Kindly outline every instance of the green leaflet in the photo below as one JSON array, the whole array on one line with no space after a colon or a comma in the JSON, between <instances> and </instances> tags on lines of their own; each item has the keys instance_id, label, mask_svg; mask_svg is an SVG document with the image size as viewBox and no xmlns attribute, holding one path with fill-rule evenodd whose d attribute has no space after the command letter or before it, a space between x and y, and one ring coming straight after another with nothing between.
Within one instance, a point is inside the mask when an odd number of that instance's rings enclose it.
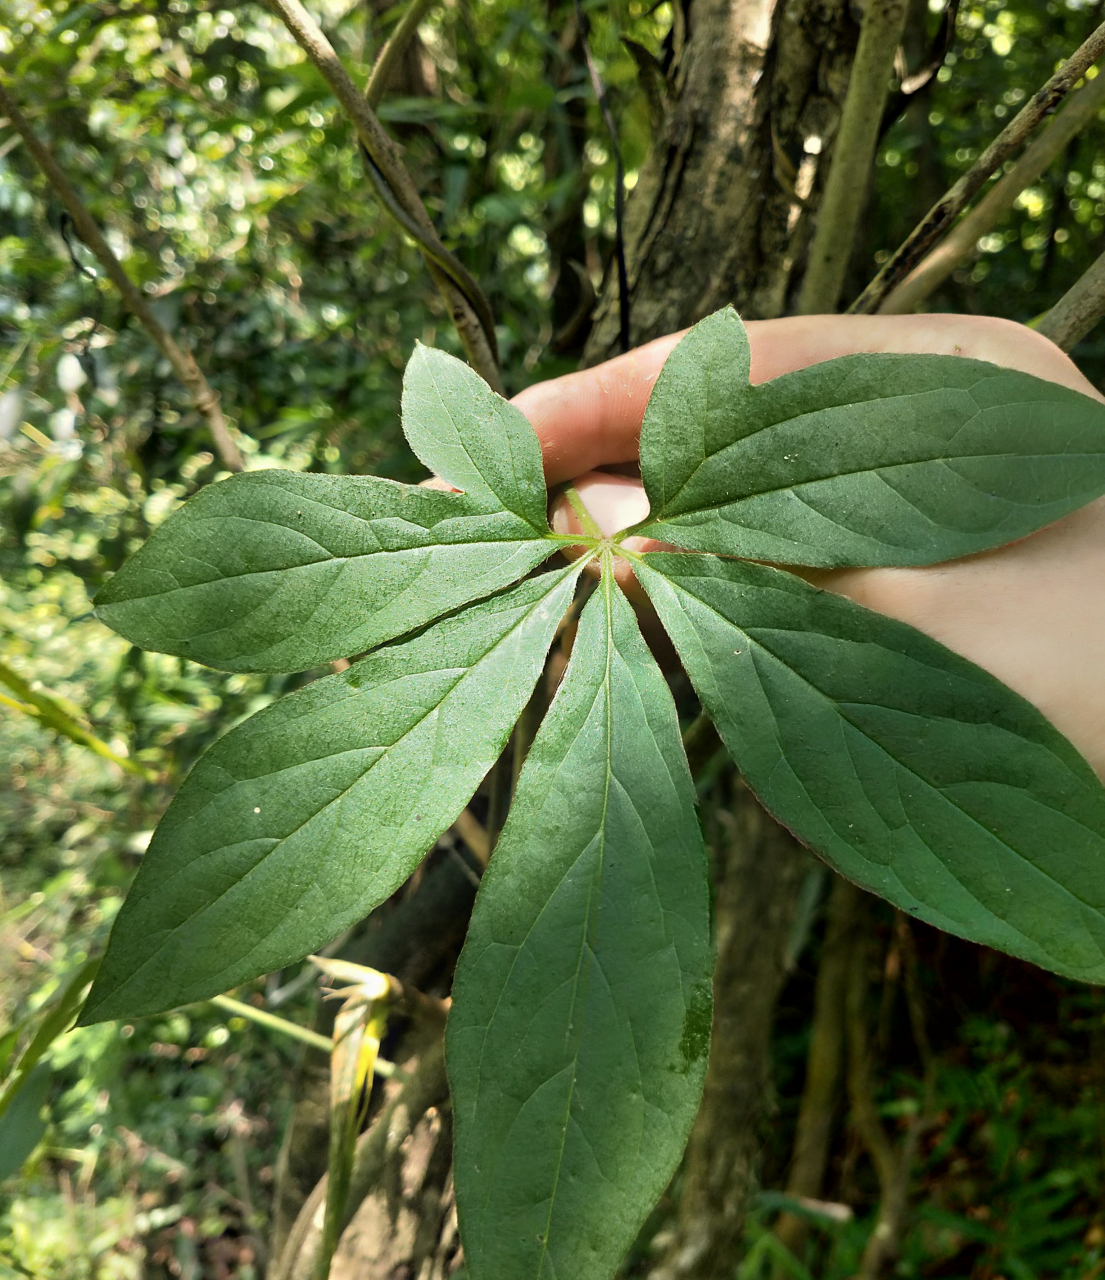
<instances>
[{"instance_id":1,"label":"green leaflet","mask_svg":"<svg viewBox=\"0 0 1105 1280\"><path fill-rule=\"evenodd\" d=\"M219 741L196 765L159 826L116 924L106 956L82 1015L83 1022L135 1016L202 999L300 958L367 914L408 876L437 837L456 817L497 757L534 686L557 625L570 603L579 565L533 579L431 627L414 639L379 650L340 674L324 678L266 708Z\"/></svg>"},{"instance_id":2,"label":"green leaflet","mask_svg":"<svg viewBox=\"0 0 1105 1280\"><path fill-rule=\"evenodd\" d=\"M641 467L653 514L638 532L690 549L809 566L919 565L946 560L1016 540L1105 493L1105 405L1058 385L978 361L942 356L855 355L821 363L757 386L750 386L748 338L735 311L728 307L696 325L669 357L651 395L641 435Z\"/></svg>"},{"instance_id":3,"label":"green leaflet","mask_svg":"<svg viewBox=\"0 0 1105 1280\"><path fill-rule=\"evenodd\" d=\"M472 1280L600 1280L611 1275L679 1161L700 1097L709 1039L712 962L705 858L671 695L637 628L632 610L607 574L583 613L565 681L530 751L505 829L483 881L454 985L446 1048L456 1121L455 1178L467 1267Z\"/></svg>"},{"instance_id":4,"label":"green leaflet","mask_svg":"<svg viewBox=\"0 0 1105 1280\"><path fill-rule=\"evenodd\" d=\"M488 510L504 508L528 523L539 537L547 530L547 499L540 446L531 425L521 412L496 393L467 365L443 352L417 344L405 371L403 393L404 431L415 454L431 470L466 493L473 502Z\"/></svg>"},{"instance_id":5,"label":"green leaflet","mask_svg":"<svg viewBox=\"0 0 1105 1280\"><path fill-rule=\"evenodd\" d=\"M16 1173L38 1145L48 1128L40 1115L46 1100L53 1074L51 1066L45 1062L39 1062L28 1074L9 1106L0 1116L0 1183Z\"/></svg>"},{"instance_id":6,"label":"green leaflet","mask_svg":"<svg viewBox=\"0 0 1105 1280\"><path fill-rule=\"evenodd\" d=\"M850 879L942 929L1025 958L1056 972L1096 983L1105 977L1105 791L1082 757L1033 707L994 678L910 627L874 613L775 569L696 555L653 554L637 570L703 702L748 782L770 812Z\"/></svg>"},{"instance_id":7,"label":"green leaflet","mask_svg":"<svg viewBox=\"0 0 1105 1280\"><path fill-rule=\"evenodd\" d=\"M169 518L96 596L96 613L108 625L140 647L185 656L211 666L234 671L298 671L373 648L523 577L551 553L552 545L511 512L486 510L462 496L371 478L263 471L242 474L204 488Z\"/></svg>"}]
</instances>

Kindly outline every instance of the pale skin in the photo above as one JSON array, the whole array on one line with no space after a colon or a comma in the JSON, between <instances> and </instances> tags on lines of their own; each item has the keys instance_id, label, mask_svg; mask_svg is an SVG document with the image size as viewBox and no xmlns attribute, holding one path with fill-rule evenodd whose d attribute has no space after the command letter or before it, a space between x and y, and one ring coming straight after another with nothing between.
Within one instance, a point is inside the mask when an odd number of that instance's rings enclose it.
<instances>
[{"instance_id":1,"label":"pale skin","mask_svg":"<svg viewBox=\"0 0 1105 1280\"><path fill-rule=\"evenodd\" d=\"M1101 778L1105 778L1105 497L1018 543L957 561L923 568L802 571L811 582L913 625L992 673L1034 704L1081 751ZM532 423L541 442L549 488L572 479L595 523L608 535L639 522L649 509L639 481L594 470L599 467L636 462L641 421L651 389L667 355L682 335L668 335L603 365L529 387L513 400ZM762 382L810 364L855 352L933 353L959 355L1021 370L1105 401L1062 351L1024 326L996 318L943 315L879 317L847 316L803 317L749 323L753 382ZM582 532L578 517L562 496L552 507L553 528L563 533ZM619 579L637 600L641 598L626 561L620 561ZM634 539L637 550L657 545Z\"/></svg>"}]
</instances>

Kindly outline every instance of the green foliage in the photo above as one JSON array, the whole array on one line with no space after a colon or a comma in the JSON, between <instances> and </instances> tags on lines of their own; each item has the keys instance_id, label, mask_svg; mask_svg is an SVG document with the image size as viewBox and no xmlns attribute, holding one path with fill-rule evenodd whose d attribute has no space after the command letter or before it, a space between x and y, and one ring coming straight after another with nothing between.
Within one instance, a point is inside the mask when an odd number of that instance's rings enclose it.
<instances>
[{"instance_id":1,"label":"green foliage","mask_svg":"<svg viewBox=\"0 0 1105 1280\"><path fill-rule=\"evenodd\" d=\"M638 571L695 686L746 779L768 810L849 879L937 926L1074 977L1100 982L1105 970L1105 789L1080 755L1032 706L985 672L911 628L810 586L791 574L747 562L663 554L646 556Z\"/></svg>"},{"instance_id":2,"label":"green foliage","mask_svg":"<svg viewBox=\"0 0 1105 1280\"><path fill-rule=\"evenodd\" d=\"M401 885L440 834L452 823L496 759L536 683L556 626L568 605L577 569L541 575L433 626L412 640L382 648L341 673L324 678L253 717L218 743L193 771L156 832L82 1017L87 1020L135 1016L207 997L300 958L360 919Z\"/></svg>"},{"instance_id":3,"label":"green foliage","mask_svg":"<svg viewBox=\"0 0 1105 1280\"><path fill-rule=\"evenodd\" d=\"M734 312L722 312L696 326L657 380L641 432L641 465L653 511L639 532L689 549L784 563L823 567L927 564L947 560L1017 539L1083 505L1105 491L1105 421L1097 403L1078 393L1024 374L957 357L862 354L820 363L756 386L749 384L749 346Z\"/></svg>"},{"instance_id":4,"label":"green foliage","mask_svg":"<svg viewBox=\"0 0 1105 1280\"><path fill-rule=\"evenodd\" d=\"M98 616L134 643L230 670L297 671L378 646L478 597L504 587L548 557L548 545L526 522L501 508L489 512L470 497L361 477L336 477L267 471L243 474L204 489L152 537L96 597Z\"/></svg>"},{"instance_id":5,"label":"green foliage","mask_svg":"<svg viewBox=\"0 0 1105 1280\"><path fill-rule=\"evenodd\" d=\"M522 770L511 813L481 889L455 983L446 1047L456 1115L455 1178L467 1266L472 1276L611 1275L682 1154L701 1091L709 1040L712 968L705 860L672 697L639 633L631 608L607 574L583 611L567 674Z\"/></svg>"},{"instance_id":6,"label":"green foliage","mask_svg":"<svg viewBox=\"0 0 1105 1280\"><path fill-rule=\"evenodd\" d=\"M752 561L628 551L621 535L581 538L584 559L463 608L259 713L209 751L164 817L117 924L82 1018L133 1017L206 996L298 959L387 899L459 812L496 759L533 689L583 563L597 558L602 584L584 610L565 680L533 745L491 874L483 884L454 992L448 1062L457 1111L456 1188L468 1270L476 1280L567 1273L596 1280L611 1273L676 1165L698 1102L708 1045L710 954L704 863L690 780L669 692L612 577L617 556L633 564L742 773L772 811L845 873L907 910L959 934L1092 981L1105 977L1101 877L1087 880L1105 842L1105 790L1072 746L1011 690L919 633ZM701 476L699 550L731 553L732 496L740 483L761 497L764 528L793 527L794 494L813 476L831 477L832 526L867 509L876 472L839 463L850 406L869 451L888 437L912 467L904 520L892 499L878 514L887 531L877 558L925 563L963 548L963 529L948 530L960 491L946 476L969 459L971 489L989 519L972 516L972 550L1030 531L1068 508L1072 463L1089 471L1084 500L1099 492L1105 408L1068 392L1045 445L1027 449L1048 384L941 357L851 357L750 389L745 329L731 308L699 323L669 356L642 428L642 478L660 516L639 527L654 534ZM550 556L564 540L546 531L538 441L524 419L448 355L420 348L407 370L404 427L424 461L439 468L483 514L522 517ZM203 494L170 518L142 553L136 579L164 588L225 526L203 521L212 500ZM259 475L221 483L225 506L283 537L290 519L285 488ZM373 548L380 574L363 576L359 612L393 605L391 558L408 555L409 538L392 551ZM804 441L793 490L764 435ZM393 634L448 608L432 596L424 609L415 586L411 611L395 615ZM1055 475L1054 495L1034 507L1022 501L1036 473ZM278 569L282 546L264 568L269 591L298 568ZM925 411L929 435L921 448L901 428ZM474 563L496 555L477 524ZM215 591L233 593L241 567L236 560ZM242 643L264 651L268 635L251 627ZM194 631L222 614L217 593ZM750 400L778 407L758 418L744 408Z\"/></svg>"},{"instance_id":7,"label":"green foliage","mask_svg":"<svg viewBox=\"0 0 1105 1280\"><path fill-rule=\"evenodd\" d=\"M263 7L11 0L0 17L0 51L29 111L168 325L192 344L244 438L251 467L282 467L281 478L364 471L416 480L418 472L397 431L400 372L415 340L450 346L453 332L411 246L396 236L369 196L346 130L323 86ZM89 615L89 599L174 508L217 475L200 425L169 373L106 289L75 272L58 229L57 211L22 149L0 134L0 392L19 388L19 421L0 445L0 644L3 660L40 688L78 708L102 740L161 775L160 786L143 786L14 709L0 708L0 1029L42 1009L62 976L100 944L171 789L200 753L245 717L319 673L261 679L132 649ZM171 1263L190 1275L238 1264L249 1275L228 1134L247 1124L255 1196L264 1205L293 1057L204 1010L70 1034L50 1092L47 1136L24 1176L6 1183L0 1203L0 1275L11 1258L42 1276L136 1275ZM510 388L572 366L552 335L574 307L569 261L583 262L596 285L613 230L613 161L577 49L564 49L573 7L492 4L440 6L424 21L422 58L382 104L439 227L493 297ZM960 947L938 1020L971 1026L941 1047L942 1148L925 1161L902 1266L918 1273L1082 1277L1100 1262L1099 1113L1086 1063L1101 1057L1060 999L1029 1024L1016 1020L1033 975L1012 965L1003 1010L987 986L955 1006L962 974L978 957ZM853 263L853 293L931 204L1097 21L1095 5L1074 0L970 0L961 6L956 46L936 82L913 100L882 144L866 234ZM1027 321L1050 305L1100 252L1105 174L1101 122L1093 122L933 300L934 309L999 314ZM664 55L669 6L584 4L632 182L649 143L648 113L622 34ZM328 4L320 11L347 64L363 76L394 16ZM840 1193L859 1213L822 1280L850 1277L871 1227L862 1163ZM1102 345L1092 335L1073 354L1091 378L1101 374ZM1056 1209L1050 1179L1074 1172L1076 1195ZM785 1137L795 1083L779 1080ZM87 379L74 393L61 387L75 360ZM679 681L681 712L697 710Z\"/></svg>"}]
</instances>

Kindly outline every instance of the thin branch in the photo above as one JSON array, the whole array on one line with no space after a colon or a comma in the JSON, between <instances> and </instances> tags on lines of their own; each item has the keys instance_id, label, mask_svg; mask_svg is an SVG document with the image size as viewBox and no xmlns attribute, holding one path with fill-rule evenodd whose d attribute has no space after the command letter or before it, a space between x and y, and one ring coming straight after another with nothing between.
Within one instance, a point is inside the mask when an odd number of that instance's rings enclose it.
<instances>
[{"instance_id":1,"label":"thin branch","mask_svg":"<svg viewBox=\"0 0 1105 1280\"><path fill-rule=\"evenodd\" d=\"M429 1108L443 1104L448 1096L442 1042L439 1037L425 1049L417 1066L407 1076L399 1092L382 1108L370 1127L358 1140L341 1227L345 1229L366 1197L380 1182L390 1162L401 1159L404 1143ZM282 1253L272 1272L272 1280L310 1280L321 1246L321 1209L326 1199L327 1177L322 1178L303 1205L288 1236Z\"/></svg>"},{"instance_id":2,"label":"thin branch","mask_svg":"<svg viewBox=\"0 0 1105 1280\"><path fill-rule=\"evenodd\" d=\"M470 809L465 808L453 823L453 827L482 868L487 868L491 852L488 834L482 823L472 814Z\"/></svg>"},{"instance_id":3,"label":"thin branch","mask_svg":"<svg viewBox=\"0 0 1105 1280\"><path fill-rule=\"evenodd\" d=\"M853 884L837 875L829 901L824 946L817 974L814 1010L806 1072L786 1193L800 1200L821 1196L834 1116L838 1105L844 1053L845 1003L856 924L863 914L864 894ZM809 1218L784 1210L775 1225L775 1234L790 1252L800 1256L809 1230Z\"/></svg>"},{"instance_id":4,"label":"thin branch","mask_svg":"<svg viewBox=\"0 0 1105 1280\"><path fill-rule=\"evenodd\" d=\"M867 968L870 962L870 934L858 934L853 948L846 1001L848 1060L848 1084L853 1123L875 1166L880 1189L880 1202L875 1226L865 1248L855 1280L878 1280L897 1256L908 1209L910 1181L922 1136L930 1126L935 1092L935 1063L926 1029L915 950L907 922L900 912L897 917L898 936L905 963L905 984L911 1024L924 1070L923 1100L918 1112L911 1117L901 1142L895 1145L879 1117L872 1077L872 1060L865 1008L868 987Z\"/></svg>"},{"instance_id":5,"label":"thin branch","mask_svg":"<svg viewBox=\"0 0 1105 1280\"><path fill-rule=\"evenodd\" d=\"M1035 95L983 153L975 163L930 210L848 310L852 314L872 314L878 311L890 291L911 272L928 250L936 243L991 175L1020 148L1041 121L1051 113L1105 51L1105 23L1102 23Z\"/></svg>"},{"instance_id":6,"label":"thin branch","mask_svg":"<svg viewBox=\"0 0 1105 1280\"><path fill-rule=\"evenodd\" d=\"M944 63L955 42L956 26L961 0L948 0L938 32L934 37L923 65L916 72L904 76L899 90L907 99L920 91L930 83Z\"/></svg>"},{"instance_id":7,"label":"thin branch","mask_svg":"<svg viewBox=\"0 0 1105 1280\"><path fill-rule=\"evenodd\" d=\"M368 101L357 88L327 37L299 0L268 0L269 6L282 21L327 82L356 131L367 156L367 169L386 207L420 247L432 275L448 305L470 363L495 390L502 391L491 310L479 286L460 262L444 247L411 178Z\"/></svg>"},{"instance_id":8,"label":"thin branch","mask_svg":"<svg viewBox=\"0 0 1105 1280\"><path fill-rule=\"evenodd\" d=\"M800 315L835 311L843 284L869 182L891 78L908 11L908 0L868 0L822 201L797 306Z\"/></svg>"},{"instance_id":9,"label":"thin branch","mask_svg":"<svg viewBox=\"0 0 1105 1280\"><path fill-rule=\"evenodd\" d=\"M1069 352L1105 315L1105 254L1101 255L1072 287L1040 320L1036 326L1037 331L1047 337L1063 350Z\"/></svg>"},{"instance_id":10,"label":"thin branch","mask_svg":"<svg viewBox=\"0 0 1105 1280\"><path fill-rule=\"evenodd\" d=\"M984 197L891 293L879 308L879 314L905 314L913 312L958 266L976 251L977 242L1005 217L1020 194L1040 177L1105 103L1105 71L1072 95L1045 130L1026 150L1012 170L991 187Z\"/></svg>"},{"instance_id":11,"label":"thin branch","mask_svg":"<svg viewBox=\"0 0 1105 1280\"><path fill-rule=\"evenodd\" d=\"M213 442L224 466L230 471L242 471L245 465L223 417L217 394L211 387L189 351L181 347L158 320L145 297L129 277L109 246L99 228L50 151L40 140L16 104L4 83L0 80L0 108L8 117L55 193L65 206L80 237L99 261L132 312L167 359L189 394L195 407L207 422Z\"/></svg>"},{"instance_id":12,"label":"thin branch","mask_svg":"<svg viewBox=\"0 0 1105 1280\"><path fill-rule=\"evenodd\" d=\"M624 232L625 176L623 161L616 127L602 80L592 54L587 36L588 26L579 0L575 0L575 7L580 33L580 38L594 94L611 142L615 164L615 254L619 291L619 336L622 353L628 352L630 345L630 304Z\"/></svg>"},{"instance_id":13,"label":"thin branch","mask_svg":"<svg viewBox=\"0 0 1105 1280\"><path fill-rule=\"evenodd\" d=\"M82 724L55 699L33 687L5 663L0 662L0 684L6 685L17 697L12 698L0 693L0 704L35 718L46 727L147 781L157 781L156 772L113 750Z\"/></svg>"},{"instance_id":14,"label":"thin branch","mask_svg":"<svg viewBox=\"0 0 1105 1280\"><path fill-rule=\"evenodd\" d=\"M365 98L369 106L374 110L378 107L394 70L426 14L436 0L411 0L410 4L377 57L365 93Z\"/></svg>"},{"instance_id":15,"label":"thin branch","mask_svg":"<svg viewBox=\"0 0 1105 1280\"><path fill-rule=\"evenodd\" d=\"M896 69L902 78L899 88L891 94L881 121L879 133L880 142L909 105L912 98L926 88L936 76L954 45L955 41L960 0L950 0L943 12L940 27L933 39L921 67L913 73L909 73L904 60L904 52L900 47L896 61Z\"/></svg>"}]
</instances>

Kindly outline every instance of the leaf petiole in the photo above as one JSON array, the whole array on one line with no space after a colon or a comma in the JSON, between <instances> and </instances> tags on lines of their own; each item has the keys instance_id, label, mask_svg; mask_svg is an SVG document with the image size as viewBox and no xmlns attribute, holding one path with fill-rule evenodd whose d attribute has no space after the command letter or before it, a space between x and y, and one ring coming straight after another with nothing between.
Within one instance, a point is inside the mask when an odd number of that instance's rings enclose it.
<instances>
[{"instance_id":1,"label":"leaf petiole","mask_svg":"<svg viewBox=\"0 0 1105 1280\"><path fill-rule=\"evenodd\" d=\"M577 489L573 486L568 486L564 492L573 510L579 519L584 533L596 539L602 540L605 536L586 507Z\"/></svg>"}]
</instances>

